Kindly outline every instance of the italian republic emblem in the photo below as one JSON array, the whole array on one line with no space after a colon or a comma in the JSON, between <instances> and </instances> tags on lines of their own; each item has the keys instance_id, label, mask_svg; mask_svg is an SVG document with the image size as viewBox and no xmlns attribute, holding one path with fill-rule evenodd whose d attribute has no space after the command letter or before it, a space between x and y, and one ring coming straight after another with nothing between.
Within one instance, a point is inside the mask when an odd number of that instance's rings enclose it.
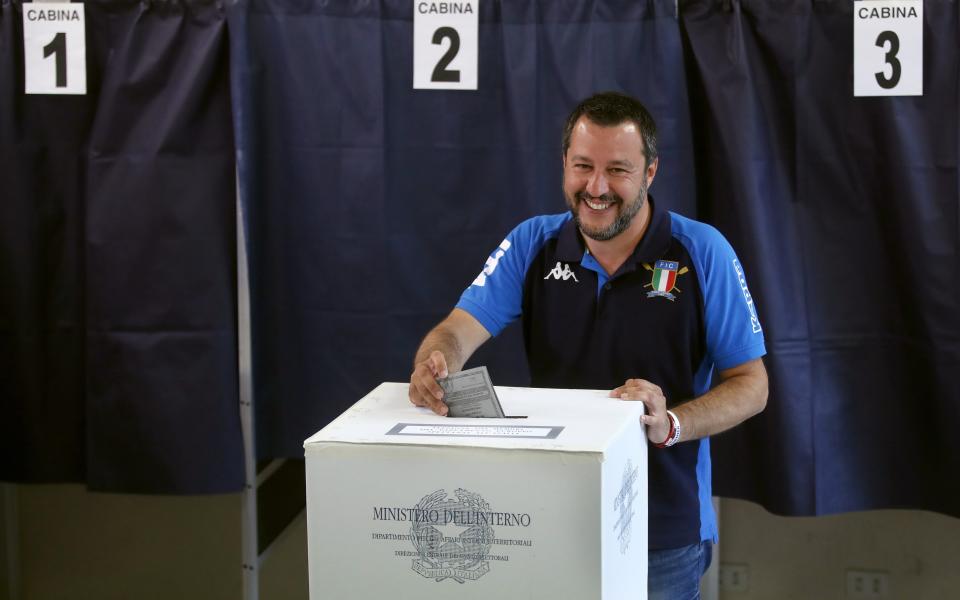
<instances>
[{"instance_id":1,"label":"italian republic emblem","mask_svg":"<svg viewBox=\"0 0 960 600\"><path fill-rule=\"evenodd\" d=\"M480 495L459 488L455 492L456 499L448 498L445 490L438 490L422 498L416 507L420 514L433 514L439 518L413 522L410 537L419 557L413 560L412 569L425 578L433 578L438 582L450 578L462 584L467 580L477 580L489 571L489 562L485 560L489 553L494 534L492 527L486 523L478 523L469 515L491 511L489 505Z\"/></svg>"},{"instance_id":2,"label":"italian republic emblem","mask_svg":"<svg viewBox=\"0 0 960 600\"><path fill-rule=\"evenodd\" d=\"M647 298L656 297L664 297L671 301L676 300L676 294L679 294L682 290L676 286L676 281L679 276L687 273L689 269L686 267L680 268L679 262L675 261L662 260L658 260L652 268L648 263L643 263L643 267L647 270L652 272L651 282L643 286L649 287L653 290L647 293Z\"/></svg>"}]
</instances>

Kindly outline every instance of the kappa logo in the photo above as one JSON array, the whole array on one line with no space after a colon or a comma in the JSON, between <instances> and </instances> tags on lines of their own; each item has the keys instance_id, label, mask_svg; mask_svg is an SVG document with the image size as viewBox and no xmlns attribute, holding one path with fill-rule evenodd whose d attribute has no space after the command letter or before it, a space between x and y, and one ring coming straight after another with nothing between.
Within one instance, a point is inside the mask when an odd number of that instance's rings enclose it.
<instances>
[{"instance_id":1,"label":"kappa logo","mask_svg":"<svg viewBox=\"0 0 960 600\"><path fill-rule=\"evenodd\" d=\"M544 280L552 278L565 281L571 278L576 282L579 282L573 271L572 271L567 263L563 263L563 266L561 270L561 262L558 261L553 269L550 270L544 278Z\"/></svg>"},{"instance_id":2,"label":"kappa logo","mask_svg":"<svg viewBox=\"0 0 960 600\"><path fill-rule=\"evenodd\" d=\"M685 274L690 270L686 267L680 268L677 261L658 260L653 267L647 263L643 263L643 267L647 270L652 272L651 282L643 286L649 287L653 290L647 293L647 298L658 297L662 297L674 302L677 296L682 290L676 286L676 281L679 276Z\"/></svg>"}]
</instances>

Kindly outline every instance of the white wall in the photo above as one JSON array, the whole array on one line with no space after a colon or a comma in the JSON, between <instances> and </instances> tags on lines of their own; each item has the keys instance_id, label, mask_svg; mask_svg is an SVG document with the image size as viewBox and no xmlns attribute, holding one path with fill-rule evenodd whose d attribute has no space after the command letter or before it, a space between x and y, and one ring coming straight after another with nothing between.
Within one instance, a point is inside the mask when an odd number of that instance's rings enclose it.
<instances>
[{"instance_id":1,"label":"white wall","mask_svg":"<svg viewBox=\"0 0 960 600\"><path fill-rule=\"evenodd\" d=\"M813 518L789 518L774 516L755 504L734 500L722 500L721 505L721 525L720 564L738 564L747 566L749 572L747 592L728 592L721 587L721 600L837 600L846 599L846 573L848 569L886 572L888 576L888 598L910 600L947 600L960 597L960 520L933 513L914 511L877 511Z\"/></svg>"},{"instance_id":2,"label":"white wall","mask_svg":"<svg viewBox=\"0 0 960 600\"><path fill-rule=\"evenodd\" d=\"M78 598L158 600L180 599L235 600L242 596L240 537L240 494L184 497L88 493L79 485L18 486L18 490L20 526L21 600L74 600ZM306 537L293 534L282 538L265 563L261 575L261 596L262 600L307 598Z\"/></svg>"}]
</instances>

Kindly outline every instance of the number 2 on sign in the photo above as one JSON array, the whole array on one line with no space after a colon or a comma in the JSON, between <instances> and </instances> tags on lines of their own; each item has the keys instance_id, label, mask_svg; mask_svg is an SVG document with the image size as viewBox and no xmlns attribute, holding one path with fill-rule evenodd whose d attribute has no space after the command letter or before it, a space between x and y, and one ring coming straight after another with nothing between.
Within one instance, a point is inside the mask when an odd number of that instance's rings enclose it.
<instances>
[{"instance_id":1,"label":"number 2 on sign","mask_svg":"<svg viewBox=\"0 0 960 600\"><path fill-rule=\"evenodd\" d=\"M477 90L478 78L479 14L479 0L416 0L413 5L413 89Z\"/></svg>"},{"instance_id":2,"label":"number 2 on sign","mask_svg":"<svg viewBox=\"0 0 960 600\"><path fill-rule=\"evenodd\" d=\"M450 45L448 49L440 59L432 73L431 81L438 82L460 82L460 70L451 70L447 68L455 58L460 48L460 38L457 30L451 27L441 27L436 30L432 39L432 43L439 46L445 38L450 40Z\"/></svg>"}]
</instances>

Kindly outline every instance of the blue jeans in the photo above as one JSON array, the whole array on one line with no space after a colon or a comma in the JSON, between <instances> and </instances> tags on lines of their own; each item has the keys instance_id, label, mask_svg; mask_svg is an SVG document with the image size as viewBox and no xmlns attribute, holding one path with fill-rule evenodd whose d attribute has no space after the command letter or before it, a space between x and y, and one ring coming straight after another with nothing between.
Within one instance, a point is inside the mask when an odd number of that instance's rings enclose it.
<instances>
[{"instance_id":1,"label":"blue jeans","mask_svg":"<svg viewBox=\"0 0 960 600\"><path fill-rule=\"evenodd\" d=\"M700 600L699 587L700 579L709 567L712 557L712 542L706 541L698 544L672 549L650 550L648 554L648 600Z\"/></svg>"}]
</instances>

